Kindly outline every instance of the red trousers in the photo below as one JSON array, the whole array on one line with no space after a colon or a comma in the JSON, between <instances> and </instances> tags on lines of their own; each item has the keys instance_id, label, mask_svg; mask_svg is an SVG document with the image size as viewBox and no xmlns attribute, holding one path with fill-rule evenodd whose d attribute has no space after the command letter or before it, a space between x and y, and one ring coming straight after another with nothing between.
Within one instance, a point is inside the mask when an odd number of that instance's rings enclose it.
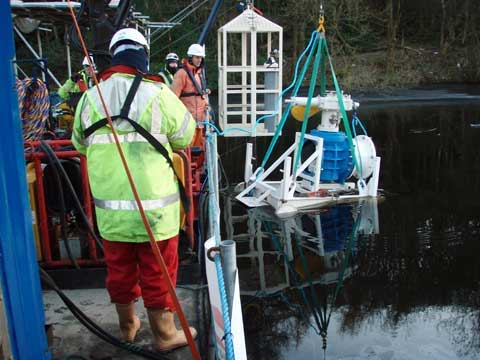
<instances>
[{"instance_id":1,"label":"red trousers","mask_svg":"<svg viewBox=\"0 0 480 360\"><path fill-rule=\"evenodd\" d=\"M127 304L142 296L146 308L175 310L174 304L168 291L166 280L162 275L160 268L155 258L149 242L141 243L134 243L120 242L103 240L107 272L106 286L112 302L120 304ZM167 240L156 242L159 248L164 260L174 287L176 286L177 273L178 267L178 235Z\"/></svg>"}]
</instances>

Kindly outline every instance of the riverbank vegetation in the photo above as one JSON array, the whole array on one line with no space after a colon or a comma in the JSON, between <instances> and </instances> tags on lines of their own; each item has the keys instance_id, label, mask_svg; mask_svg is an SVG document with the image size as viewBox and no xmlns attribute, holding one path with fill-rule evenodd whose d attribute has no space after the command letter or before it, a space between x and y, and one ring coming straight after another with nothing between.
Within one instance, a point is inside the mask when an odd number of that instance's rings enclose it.
<instances>
[{"instance_id":1,"label":"riverbank vegetation","mask_svg":"<svg viewBox=\"0 0 480 360\"><path fill-rule=\"evenodd\" d=\"M480 25L477 20L480 16L480 1L473 0L323 0L326 22L326 33L339 77L344 87L348 89L358 89L414 86L420 84L478 82L480 78ZM297 55L301 52L318 21L320 1L308 0L257 0L255 5L264 15L284 28L284 82L291 78ZM188 44L195 41L212 5L212 0L180 27L169 32L154 43L153 64L160 63L163 55L169 51L183 53ZM178 0L175 5L142 0L138 6L154 18L166 20L189 4L191 0ZM211 81L216 79L216 36L210 36L208 43L209 77ZM217 28L239 14L234 2L226 1L217 22Z\"/></svg>"},{"instance_id":2,"label":"riverbank vegetation","mask_svg":"<svg viewBox=\"0 0 480 360\"><path fill-rule=\"evenodd\" d=\"M339 80L345 90L381 89L443 83L478 83L480 79L480 0L323 0L325 15L326 35ZM264 15L284 28L284 84L289 83L298 56L308 41L310 34L317 26L321 0L256 0L255 5ZM196 42L215 0L205 0L204 4L177 26L169 30L153 31L151 39L151 71L156 72L160 69L165 55L173 51L184 57L189 44ZM238 1L225 1L218 18L207 40L207 72L210 88L216 88L217 78L217 42L216 30L239 14ZM63 27L54 26L54 31L44 35L44 54L50 66L63 82L66 77L66 69ZM149 16L152 21L168 21L180 11L192 4L192 0L165 1L133 0L136 9ZM30 58L28 51L17 39L17 58ZM73 68L80 63L83 56L77 51L72 51ZM36 42L35 34L27 34L32 43Z\"/></svg>"}]
</instances>

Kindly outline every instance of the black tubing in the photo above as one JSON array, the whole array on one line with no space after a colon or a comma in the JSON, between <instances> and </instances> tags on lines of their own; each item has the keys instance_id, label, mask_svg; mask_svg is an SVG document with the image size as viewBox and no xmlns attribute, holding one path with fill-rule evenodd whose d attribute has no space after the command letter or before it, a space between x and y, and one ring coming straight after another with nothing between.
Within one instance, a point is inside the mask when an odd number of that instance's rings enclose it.
<instances>
[{"instance_id":1,"label":"black tubing","mask_svg":"<svg viewBox=\"0 0 480 360\"><path fill-rule=\"evenodd\" d=\"M66 214L65 201L62 182L61 181L58 170L53 160L50 156L46 156L52 168L55 180L58 186L58 190L60 199L60 218L61 236L64 242L68 257L76 269L81 269L72 254L66 230L67 226L66 221ZM43 140L41 146L43 149Z\"/></svg>"},{"instance_id":2,"label":"black tubing","mask_svg":"<svg viewBox=\"0 0 480 360\"><path fill-rule=\"evenodd\" d=\"M148 359L159 360L167 360L170 358L164 353L146 350L135 344L123 341L117 338L103 329L92 320L75 305L55 283L45 270L40 268L40 275L43 281L55 291L79 322L95 335L107 342L115 346Z\"/></svg>"},{"instance_id":3,"label":"black tubing","mask_svg":"<svg viewBox=\"0 0 480 360\"><path fill-rule=\"evenodd\" d=\"M71 182L69 177L60 161L53 150L48 143L42 140L41 143L42 148L48 157L53 158L59 169L69 189L72 194L75 204L80 214L82 219L85 223L90 234L94 239L101 250L103 251L103 244L94 231L91 225L89 220L86 215L82 205Z\"/></svg>"}]
</instances>

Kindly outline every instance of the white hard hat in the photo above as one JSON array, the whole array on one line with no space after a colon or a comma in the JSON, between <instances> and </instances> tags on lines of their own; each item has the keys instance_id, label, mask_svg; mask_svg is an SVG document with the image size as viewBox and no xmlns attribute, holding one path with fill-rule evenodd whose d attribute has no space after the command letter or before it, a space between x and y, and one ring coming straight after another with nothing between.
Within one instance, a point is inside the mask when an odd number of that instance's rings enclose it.
<instances>
[{"instance_id":1,"label":"white hard hat","mask_svg":"<svg viewBox=\"0 0 480 360\"><path fill-rule=\"evenodd\" d=\"M86 67L89 66L88 58L85 55L84 59L83 57L82 66ZM96 68L92 55L89 55L90 61L95 69L95 66Z\"/></svg>"},{"instance_id":2,"label":"white hard hat","mask_svg":"<svg viewBox=\"0 0 480 360\"><path fill-rule=\"evenodd\" d=\"M138 44L144 47L148 53L149 49L149 46L144 36L137 30L133 28L125 28L121 29L114 34L110 42L109 48L110 54L116 46L119 43L123 41L130 41Z\"/></svg>"},{"instance_id":3,"label":"white hard hat","mask_svg":"<svg viewBox=\"0 0 480 360\"><path fill-rule=\"evenodd\" d=\"M165 58L165 61L179 61L179 56L175 53L168 53Z\"/></svg>"},{"instance_id":4,"label":"white hard hat","mask_svg":"<svg viewBox=\"0 0 480 360\"><path fill-rule=\"evenodd\" d=\"M199 44L192 44L188 49L187 54L189 57L192 56L196 56L205 57L205 47Z\"/></svg>"}]
</instances>

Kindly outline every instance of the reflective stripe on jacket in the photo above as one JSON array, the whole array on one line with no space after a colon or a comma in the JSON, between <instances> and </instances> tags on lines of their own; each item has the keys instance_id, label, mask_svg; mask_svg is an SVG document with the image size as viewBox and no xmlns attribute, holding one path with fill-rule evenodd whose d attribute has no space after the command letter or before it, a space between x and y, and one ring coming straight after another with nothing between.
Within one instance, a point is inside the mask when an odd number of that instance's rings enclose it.
<instances>
[{"instance_id":1,"label":"reflective stripe on jacket","mask_svg":"<svg viewBox=\"0 0 480 360\"><path fill-rule=\"evenodd\" d=\"M182 93L198 93L196 88L185 71L180 68L175 74L172 82L171 89L182 101L193 116L196 121L205 121L205 110L208 102L200 95L194 96L180 97ZM195 78L200 87L202 83L201 81L200 74L203 68L196 68L183 59L182 64L184 68L188 69Z\"/></svg>"},{"instance_id":2,"label":"reflective stripe on jacket","mask_svg":"<svg viewBox=\"0 0 480 360\"><path fill-rule=\"evenodd\" d=\"M173 79L173 77L171 73L165 67L161 69L158 74L163 80L166 85L170 87L172 83Z\"/></svg>"},{"instance_id":3,"label":"reflective stripe on jacket","mask_svg":"<svg viewBox=\"0 0 480 360\"><path fill-rule=\"evenodd\" d=\"M131 242L145 242L149 240L138 210L129 182L116 147L112 133L108 127L102 127L85 139L82 131L106 116L97 91L94 86L84 94L77 107L72 141L77 150L87 156L88 172L91 189L95 204L97 221L101 236L107 240ZM180 218L178 184L173 172L164 157L158 152L124 120L119 119L114 122L128 164L157 242L178 235ZM163 144L170 154L172 149L183 149L189 145L194 134L195 122L183 104L165 85L143 79L130 108L129 118L139 123ZM116 73L99 85L111 116L119 114L134 78L133 75Z\"/></svg>"}]
</instances>

